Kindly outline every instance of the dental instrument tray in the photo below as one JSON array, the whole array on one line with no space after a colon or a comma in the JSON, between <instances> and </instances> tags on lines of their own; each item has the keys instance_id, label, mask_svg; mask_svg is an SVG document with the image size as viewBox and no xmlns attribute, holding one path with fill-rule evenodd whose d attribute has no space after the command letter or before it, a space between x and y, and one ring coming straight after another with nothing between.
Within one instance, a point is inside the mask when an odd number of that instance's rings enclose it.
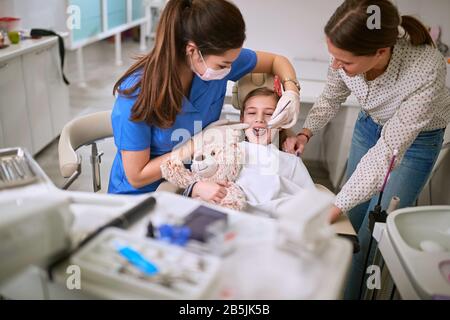
<instances>
[{"instance_id":1,"label":"dental instrument tray","mask_svg":"<svg viewBox=\"0 0 450 320\"><path fill-rule=\"evenodd\" d=\"M123 230L109 227L89 242L79 251L71 257L71 263L80 267L82 280L102 287L114 292L110 297L120 299L131 298L136 299L199 299L204 298L218 274L220 263L220 258L211 255L194 253L177 246L154 240L133 235Z\"/></svg>"},{"instance_id":2,"label":"dental instrument tray","mask_svg":"<svg viewBox=\"0 0 450 320\"><path fill-rule=\"evenodd\" d=\"M20 148L9 148L7 149L0 149L0 190L4 189L17 187L26 185L31 184L37 182L38 178L37 174L33 170L30 165L30 157L24 149Z\"/></svg>"}]
</instances>

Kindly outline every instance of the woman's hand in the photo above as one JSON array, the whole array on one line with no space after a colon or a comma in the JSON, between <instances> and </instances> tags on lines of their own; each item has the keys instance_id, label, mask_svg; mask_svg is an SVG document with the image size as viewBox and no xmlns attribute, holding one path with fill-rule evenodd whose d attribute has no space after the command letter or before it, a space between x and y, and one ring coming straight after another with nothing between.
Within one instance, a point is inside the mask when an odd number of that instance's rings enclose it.
<instances>
[{"instance_id":1,"label":"woman's hand","mask_svg":"<svg viewBox=\"0 0 450 320\"><path fill-rule=\"evenodd\" d=\"M268 123L269 128L280 128L287 129L293 127L297 122L300 111L300 97L298 92L291 90L286 90L282 95L278 102L275 110L270 121Z\"/></svg>"},{"instance_id":2,"label":"woman's hand","mask_svg":"<svg viewBox=\"0 0 450 320\"><path fill-rule=\"evenodd\" d=\"M330 211L329 212L328 219L330 223L331 224L335 223L339 218L342 214L342 213L341 209L333 205Z\"/></svg>"},{"instance_id":3,"label":"woman's hand","mask_svg":"<svg viewBox=\"0 0 450 320\"><path fill-rule=\"evenodd\" d=\"M283 151L289 153L294 154L298 156L299 156L304 153L303 152L307 143L308 143L308 139L306 136L302 135L298 135L294 137L288 137L284 142L282 148Z\"/></svg>"},{"instance_id":4,"label":"woman's hand","mask_svg":"<svg viewBox=\"0 0 450 320\"><path fill-rule=\"evenodd\" d=\"M229 182L223 181L225 182L221 182L215 183L216 182L198 181L194 186L192 193L192 198L199 198L205 201L210 201L218 203L226 196L227 192L226 187L230 186Z\"/></svg>"}]
</instances>

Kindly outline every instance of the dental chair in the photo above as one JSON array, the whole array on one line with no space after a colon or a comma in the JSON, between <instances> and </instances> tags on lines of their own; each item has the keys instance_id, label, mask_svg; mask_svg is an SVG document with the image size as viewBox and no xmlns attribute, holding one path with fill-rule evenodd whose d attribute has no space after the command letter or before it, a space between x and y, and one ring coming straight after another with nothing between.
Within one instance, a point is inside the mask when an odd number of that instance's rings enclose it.
<instances>
[{"instance_id":1,"label":"dental chair","mask_svg":"<svg viewBox=\"0 0 450 320\"><path fill-rule=\"evenodd\" d=\"M100 165L103 152L98 150L97 143L100 140L112 137L113 135L111 124L111 111L103 111L79 117L66 124L62 131L59 142L58 148L60 172L64 178L68 178L62 189L68 189L73 182L81 175L81 156L75 151L84 146L91 146L91 151L90 161L92 168L92 175L93 191L97 193L101 188ZM265 74L259 74L253 73L245 76L236 83L232 90L232 104L235 109L241 110L242 104L244 99L249 92L257 88L263 87L274 88L274 80L272 76ZM346 216L342 216L340 220L333 225L337 233L341 234L348 235L356 248L355 239L355 232ZM162 191L182 194L183 190L166 181L160 184L156 191ZM281 148L282 144L287 137L295 135L291 130L284 130L284 133L279 135L278 147ZM319 190L335 195L324 186L315 184Z\"/></svg>"}]
</instances>

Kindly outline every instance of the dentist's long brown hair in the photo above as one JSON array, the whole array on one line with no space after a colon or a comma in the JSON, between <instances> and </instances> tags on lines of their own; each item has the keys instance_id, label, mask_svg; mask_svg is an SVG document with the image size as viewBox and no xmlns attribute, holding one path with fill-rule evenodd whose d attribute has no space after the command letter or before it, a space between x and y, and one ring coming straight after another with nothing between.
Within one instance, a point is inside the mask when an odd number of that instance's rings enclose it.
<instances>
[{"instance_id":1,"label":"dentist's long brown hair","mask_svg":"<svg viewBox=\"0 0 450 320\"><path fill-rule=\"evenodd\" d=\"M230 49L234 49L242 47L245 37L245 25L242 15L236 6L225 0L169 0L162 13L157 27L154 47L149 54L140 58L115 84L113 93L129 96L137 95L136 101L133 107L130 120L138 122L142 121L163 128L171 127L181 110L184 95L179 73L179 65L186 60L186 46L188 41L194 42L203 55L215 54L219 55ZM131 87L121 90L120 86L128 77L132 76L140 71L142 75Z\"/></svg>"},{"instance_id":2,"label":"dentist's long brown hair","mask_svg":"<svg viewBox=\"0 0 450 320\"><path fill-rule=\"evenodd\" d=\"M338 8L329 20L325 28L325 33L330 40L336 47L350 52L357 56L370 56L376 54L377 50L381 48L393 47L397 42L399 34L398 27L402 26L405 30L411 44L415 46L424 45L429 45L434 46L433 40L424 25L418 20L411 16L400 16L398 10L390 0L346 0ZM367 12L368 7L372 5L378 6L380 10L381 29L368 29L367 22L371 14Z\"/></svg>"}]
</instances>

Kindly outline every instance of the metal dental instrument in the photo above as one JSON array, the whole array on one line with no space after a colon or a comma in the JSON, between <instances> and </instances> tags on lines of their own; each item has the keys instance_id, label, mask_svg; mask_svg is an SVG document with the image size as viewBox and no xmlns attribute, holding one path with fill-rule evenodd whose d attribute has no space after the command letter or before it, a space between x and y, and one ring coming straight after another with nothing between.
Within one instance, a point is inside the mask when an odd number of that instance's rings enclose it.
<instances>
[{"instance_id":1,"label":"metal dental instrument","mask_svg":"<svg viewBox=\"0 0 450 320\"><path fill-rule=\"evenodd\" d=\"M286 105L275 115L272 115L272 119L276 117L282 113L289 105L291 103L291 99L290 101L288 101ZM270 126L268 127L272 129L272 127Z\"/></svg>"},{"instance_id":2,"label":"metal dental instrument","mask_svg":"<svg viewBox=\"0 0 450 320\"><path fill-rule=\"evenodd\" d=\"M17 158L13 158L11 161L16 171L19 175L19 176L23 178L25 175L25 173L21 167L22 166L18 163Z\"/></svg>"},{"instance_id":3,"label":"metal dental instrument","mask_svg":"<svg viewBox=\"0 0 450 320\"><path fill-rule=\"evenodd\" d=\"M2 173L5 177L7 181L11 181L12 179L12 178L7 167L6 166L5 162L0 162L0 166L2 171Z\"/></svg>"},{"instance_id":4,"label":"metal dental instrument","mask_svg":"<svg viewBox=\"0 0 450 320\"><path fill-rule=\"evenodd\" d=\"M11 160L7 160L9 161L6 161L6 166L13 180L15 181L19 180L19 176L18 173L13 165Z\"/></svg>"},{"instance_id":5,"label":"metal dental instrument","mask_svg":"<svg viewBox=\"0 0 450 320\"><path fill-rule=\"evenodd\" d=\"M5 172L4 171L2 162L0 162L0 177L3 181L7 181L8 180Z\"/></svg>"},{"instance_id":6,"label":"metal dental instrument","mask_svg":"<svg viewBox=\"0 0 450 320\"><path fill-rule=\"evenodd\" d=\"M25 176L30 176L30 177L34 176L34 174L25 158L23 157L21 157L17 160L20 165L20 166L23 170L25 174Z\"/></svg>"}]
</instances>

